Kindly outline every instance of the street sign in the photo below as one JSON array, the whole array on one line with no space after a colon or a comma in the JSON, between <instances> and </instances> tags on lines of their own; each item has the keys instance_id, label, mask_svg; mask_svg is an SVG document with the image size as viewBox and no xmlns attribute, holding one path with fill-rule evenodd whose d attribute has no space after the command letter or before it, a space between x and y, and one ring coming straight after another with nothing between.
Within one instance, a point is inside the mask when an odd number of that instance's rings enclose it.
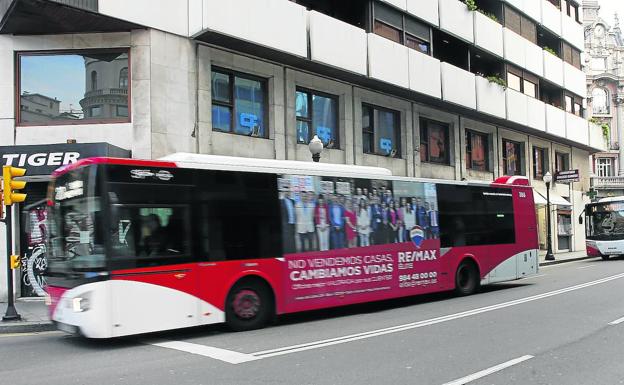
<instances>
[{"instance_id":1,"label":"street sign","mask_svg":"<svg viewBox=\"0 0 624 385\"><path fill-rule=\"evenodd\" d=\"M555 176L555 182L560 183L566 183L579 182L580 180L580 174L578 169L574 169L576 170L559 171Z\"/></svg>"}]
</instances>

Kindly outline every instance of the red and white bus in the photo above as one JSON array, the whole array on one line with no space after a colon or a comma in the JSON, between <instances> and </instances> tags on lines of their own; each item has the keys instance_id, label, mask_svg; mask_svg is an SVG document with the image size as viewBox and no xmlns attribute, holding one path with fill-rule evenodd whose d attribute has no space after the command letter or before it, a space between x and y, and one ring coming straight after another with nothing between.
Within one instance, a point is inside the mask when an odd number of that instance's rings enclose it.
<instances>
[{"instance_id":1,"label":"red and white bus","mask_svg":"<svg viewBox=\"0 0 624 385\"><path fill-rule=\"evenodd\" d=\"M475 292L481 284L518 279L537 272L537 236L533 192L525 177L503 177L492 183L451 182L391 176L390 171L378 168L186 154L175 154L158 161L90 157L56 171L49 192L49 263L47 272L50 316L60 329L93 338L105 338L224 322L237 331L261 327L275 315L450 290L465 295Z\"/></svg>"},{"instance_id":2,"label":"red and white bus","mask_svg":"<svg viewBox=\"0 0 624 385\"><path fill-rule=\"evenodd\" d=\"M600 256L603 260L608 260L611 256L624 255L624 196L603 198L597 202L591 203L586 205L584 210L586 218L586 247L587 255L596 257Z\"/></svg>"}]
</instances>

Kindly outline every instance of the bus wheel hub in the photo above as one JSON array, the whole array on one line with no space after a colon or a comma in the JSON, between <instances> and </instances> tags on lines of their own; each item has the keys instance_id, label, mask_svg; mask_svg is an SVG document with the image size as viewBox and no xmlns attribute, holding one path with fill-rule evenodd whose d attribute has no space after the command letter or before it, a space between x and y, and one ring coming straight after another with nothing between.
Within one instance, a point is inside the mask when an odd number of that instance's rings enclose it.
<instances>
[{"instance_id":1,"label":"bus wheel hub","mask_svg":"<svg viewBox=\"0 0 624 385\"><path fill-rule=\"evenodd\" d=\"M245 319L249 319L254 317L258 312L260 308L260 298L257 293L251 290L241 290L235 295L233 303L233 309L236 315L240 318Z\"/></svg>"}]
</instances>

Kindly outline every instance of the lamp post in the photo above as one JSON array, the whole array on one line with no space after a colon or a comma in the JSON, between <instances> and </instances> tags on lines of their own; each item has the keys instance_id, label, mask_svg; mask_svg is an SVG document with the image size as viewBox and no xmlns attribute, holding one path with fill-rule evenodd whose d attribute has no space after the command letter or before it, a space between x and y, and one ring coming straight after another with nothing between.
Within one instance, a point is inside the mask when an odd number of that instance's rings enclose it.
<instances>
[{"instance_id":1,"label":"lamp post","mask_svg":"<svg viewBox=\"0 0 624 385\"><path fill-rule=\"evenodd\" d=\"M317 135L315 135L311 141L309 143L309 150L312 155L312 158L314 162L319 162L320 160L320 155L323 149L323 144L321 140L319 139Z\"/></svg>"},{"instance_id":2,"label":"lamp post","mask_svg":"<svg viewBox=\"0 0 624 385\"><path fill-rule=\"evenodd\" d=\"M546 189L547 197L546 195L547 203L547 251L545 259L550 261L555 260L552 250L551 222L550 196L550 187L552 180L552 175L547 171L543 178L546 185Z\"/></svg>"}]
</instances>

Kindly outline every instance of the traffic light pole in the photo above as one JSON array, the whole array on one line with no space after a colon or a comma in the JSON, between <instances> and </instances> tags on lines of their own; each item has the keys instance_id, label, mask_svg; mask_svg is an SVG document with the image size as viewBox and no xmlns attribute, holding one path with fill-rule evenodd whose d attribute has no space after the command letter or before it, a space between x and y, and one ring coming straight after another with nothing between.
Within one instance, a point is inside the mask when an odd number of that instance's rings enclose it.
<instances>
[{"instance_id":1,"label":"traffic light pole","mask_svg":"<svg viewBox=\"0 0 624 385\"><path fill-rule=\"evenodd\" d=\"M6 230L6 247L7 255L6 259L7 267L7 289L8 299L7 308L5 314L2 318L2 321L17 321L21 319L20 315L16 310L14 302L13 279L13 270L11 265L12 243L12 206L7 206L5 222Z\"/></svg>"}]
</instances>

